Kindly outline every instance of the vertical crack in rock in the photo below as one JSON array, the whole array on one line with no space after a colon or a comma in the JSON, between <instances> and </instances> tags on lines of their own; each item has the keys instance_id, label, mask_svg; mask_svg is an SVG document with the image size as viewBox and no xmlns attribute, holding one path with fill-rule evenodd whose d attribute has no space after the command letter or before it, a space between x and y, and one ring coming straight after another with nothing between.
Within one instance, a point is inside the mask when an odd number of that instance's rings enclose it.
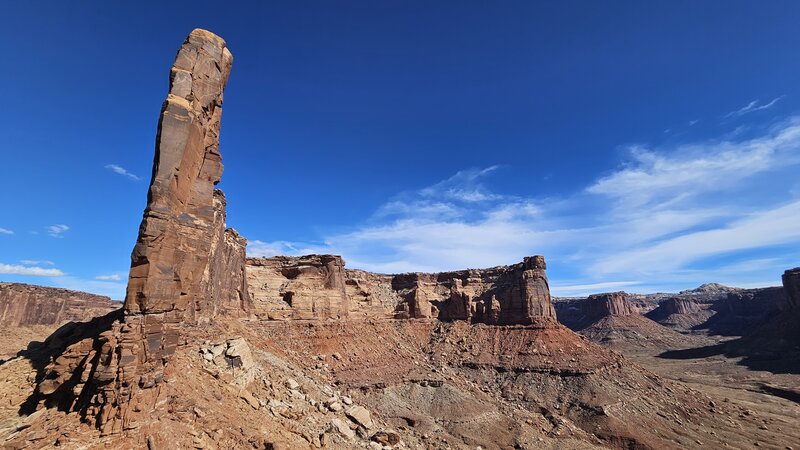
<instances>
[{"instance_id":1,"label":"vertical crack in rock","mask_svg":"<svg viewBox=\"0 0 800 450\"><path fill-rule=\"evenodd\" d=\"M249 315L250 303L244 268L246 240L233 230L225 228L225 199L222 192L215 189L223 170L219 148L219 135L224 89L234 60L223 39L205 30L194 29L179 50L170 74L170 90L161 110L156 141L155 155L147 205L133 252L126 297L122 315L114 313L50 336L47 345L54 350L53 361L41 376L37 391L49 405L80 412L86 420L93 421L106 434L137 427L137 422L147 421L159 398L158 384L169 374L169 360L179 342L181 325L208 323L217 314L240 316Z\"/></svg>"}]
</instances>

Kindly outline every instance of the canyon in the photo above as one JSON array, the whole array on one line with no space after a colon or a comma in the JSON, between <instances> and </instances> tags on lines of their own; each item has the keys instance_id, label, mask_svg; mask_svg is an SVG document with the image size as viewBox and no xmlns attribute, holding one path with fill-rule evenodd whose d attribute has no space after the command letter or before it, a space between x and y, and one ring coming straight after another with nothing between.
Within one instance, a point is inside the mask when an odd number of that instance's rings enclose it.
<instances>
[{"instance_id":1,"label":"canyon","mask_svg":"<svg viewBox=\"0 0 800 450\"><path fill-rule=\"evenodd\" d=\"M799 378L796 331L800 316L800 268L786 271L782 287L757 290L706 288L699 291L649 298L618 292L593 295L585 299L552 299L543 255L505 266L434 273L377 274L347 267L338 255L246 257L246 239L226 224L226 197L216 187L223 170L219 139L224 91L234 60L222 37L197 28L185 39L169 72L169 90L159 116L153 172L142 222L133 248L126 296L122 309L89 295L15 294L31 288L15 287L3 290L2 317L10 328L45 322L58 328L40 342L31 343L0 364L0 440L5 448L283 448L443 448L658 449L742 447L800 448L796 383ZM749 354L766 344L781 351L782 370L759 392L715 388L711 371L688 381L678 376L695 354L698 346L719 346L713 369L737 379L749 376L730 354ZM743 329L754 330L736 341L713 338Z\"/></svg>"}]
</instances>

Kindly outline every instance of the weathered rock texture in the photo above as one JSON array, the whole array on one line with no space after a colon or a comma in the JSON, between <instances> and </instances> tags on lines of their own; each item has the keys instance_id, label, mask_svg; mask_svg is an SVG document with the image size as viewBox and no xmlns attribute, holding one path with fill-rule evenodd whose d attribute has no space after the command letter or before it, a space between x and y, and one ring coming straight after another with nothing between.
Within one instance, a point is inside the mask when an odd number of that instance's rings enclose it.
<instances>
[{"instance_id":1,"label":"weathered rock texture","mask_svg":"<svg viewBox=\"0 0 800 450\"><path fill-rule=\"evenodd\" d=\"M654 310L652 312L654 316L661 316L659 315L668 316L674 314L690 314L698 312L701 309L699 305L691 299L679 297L673 297L664 301Z\"/></svg>"},{"instance_id":2,"label":"weathered rock texture","mask_svg":"<svg viewBox=\"0 0 800 450\"><path fill-rule=\"evenodd\" d=\"M240 316L249 314L250 303L245 281L244 263L246 241L231 229L225 229L225 200L222 192L213 188L220 180L223 168L219 151L219 132L224 88L231 68L232 56L221 38L205 30L195 29L180 48L170 74L170 90L162 109L158 127L154 164L147 205L134 249L123 317L116 314L97 319L89 326L64 331L47 344L56 347L60 342L72 343L49 365L38 392L64 409L82 411L105 432L115 432L137 426L138 421L149 419L148 415L158 400L159 390L155 388L169 370L168 362L180 340L180 328L185 325L208 322L217 314Z\"/></svg>"},{"instance_id":3,"label":"weathered rock texture","mask_svg":"<svg viewBox=\"0 0 800 450\"><path fill-rule=\"evenodd\" d=\"M0 327L14 327L38 325L59 325L71 321L85 321L97 316L106 314L120 307L121 303L112 301L109 297L64 289L30 285L19 283L4 283L0 284Z\"/></svg>"},{"instance_id":4,"label":"weathered rock texture","mask_svg":"<svg viewBox=\"0 0 800 450\"><path fill-rule=\"evenodd\" d=\"M349 298L346 291L346 277L342 257L330 255L309 255L301 257L281 257L248 259L248 282L257 314L269 319L333 319L346 318L349 314Z\"/></svg>"},{"instance_id":5,"label":"weathered rock texture","mask_svg":"<svg viewBox=\"0 0 800 450\"><path fill-rule=\"evenodd\" d=\"M551 302L544 258L540 256L529 257L519 264L479 270L474 269L439 273L411 273L395 275L381 275L358 270L347 270L341 257L330 255L310 255L299 257L251 258L247 260L248 284L256 315L263 318L280 320L299 319L379 318L459 320L492 324L526 324L556 320Z\"/></svg>"},{"instance_id":6,"label":"weathered rock texture","mask_svg":"<svg viewBox=\"0 0 800 450\"><path fill-rule=\"evenodd\" d=\"M619 316L638 315L638 309L629 298L628 294L624 292L613 292L592 295L585 298L579 298L559 299L555 304L559 322L574 330L580 330L606 317Z\"/></svg>"},{"instance_id":7,"label":"weathered rock texture","mask_svg":"<svg viewBox=\"0 0 800 450\"><path fill-rule=\"evenodd\" d=\"M608 316L620 316L629 315L637 313L631 306L627 300L625 292L615 292L611 293L604 293L589 296L587 300L583 303L583 312L586 317L592 319L597 319Z\"/></svg>"},{"instance_id":8,"label":"weathered rock texture","mask_svg":"<svg viewBox=\"0 0 800 450\"><path fill-rule=\"evenodd\" d=\"M800 308L800 267L790 269L785 271L782 277L783 286L786 294L788 305L792 308Z\"/></svg>"}]
</instances>

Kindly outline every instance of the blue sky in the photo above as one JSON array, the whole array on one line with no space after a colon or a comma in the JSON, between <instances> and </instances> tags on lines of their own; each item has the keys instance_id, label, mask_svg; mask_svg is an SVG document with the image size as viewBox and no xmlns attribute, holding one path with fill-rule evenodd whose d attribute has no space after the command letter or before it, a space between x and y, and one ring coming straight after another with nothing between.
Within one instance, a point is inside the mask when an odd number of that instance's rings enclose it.
<instances>
[{"instance_id":1,"label":"blue sky","mask_svg":"<svg viewBox=\"0 0 800 450\"><path fill-rule=\"evenodd\" d=\"M780 284L781 271L800 264L800 69L797 2L467 2L295 2L224 5L218 2L178 2L125 5L102 2L17 2L5 4L0 19L0 46L5 62L0 73L4 104L0 111L4 190L0 219L0 279L81 289L123 298L130 256L145 203L159 109L167 90L168 70L183 38L194 27L208 28L226 39L235 59L224 107L221 148L226 168L221 185L228 197L228 223L250 239L250 254L325 252L343 254L349 266L385 272L483 267L518 262L524 255L545 254L555 295L573 295L622 289L632 292L679 290L710 282L749 287Z\"/></svg>"}]
</instances>

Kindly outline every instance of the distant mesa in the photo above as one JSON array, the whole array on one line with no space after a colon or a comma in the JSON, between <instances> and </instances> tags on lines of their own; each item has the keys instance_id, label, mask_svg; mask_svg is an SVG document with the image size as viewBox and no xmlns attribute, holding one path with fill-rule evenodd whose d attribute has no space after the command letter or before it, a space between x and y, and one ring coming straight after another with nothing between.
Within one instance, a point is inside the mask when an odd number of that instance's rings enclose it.
<instances>
[{"instance_id":1,"label":"distant mesa","mask_svg":"<svg viewBox=\"0 0 800 450\"><path fill-rule=\"evenodd\" d=\"M85 321L97 316L103 315L121 307L121 303L113 301L108 297L77 291L18 283L0 282L0 327L16 327L42 325L49 326L58 326L71 321Z\"/></svg>"}]
</instances>

